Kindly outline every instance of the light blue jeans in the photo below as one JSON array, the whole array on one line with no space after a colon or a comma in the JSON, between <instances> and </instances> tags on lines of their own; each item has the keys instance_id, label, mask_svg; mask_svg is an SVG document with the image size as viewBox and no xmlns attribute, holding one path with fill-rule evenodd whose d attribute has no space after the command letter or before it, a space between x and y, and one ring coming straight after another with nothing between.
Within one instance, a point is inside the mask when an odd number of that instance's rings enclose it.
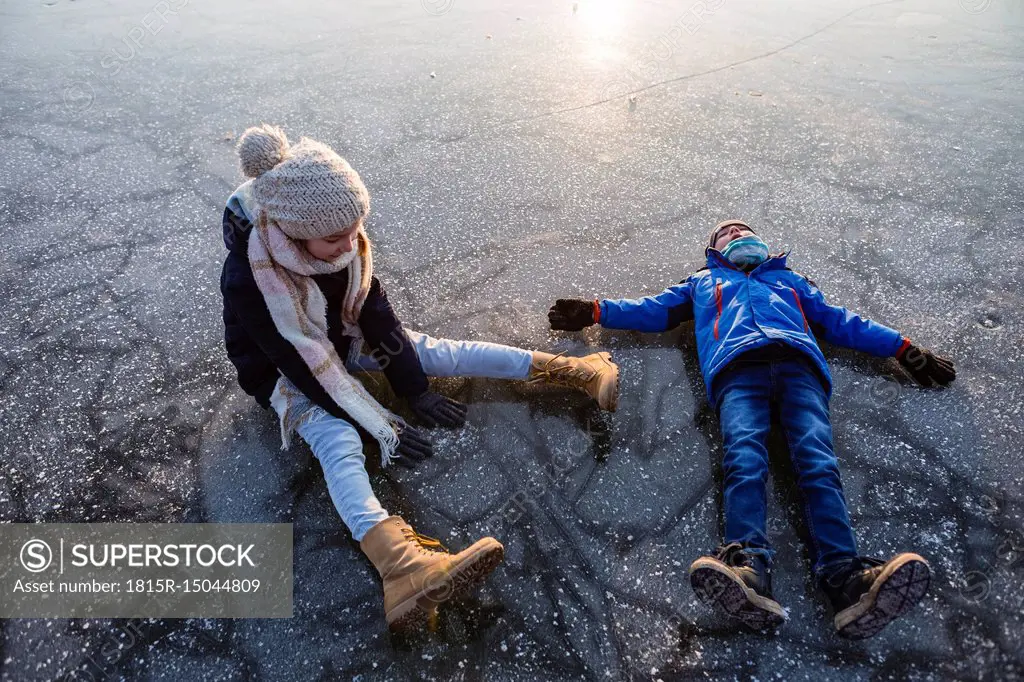
<instances>
[{"instance_id":1,"label":"light blue jeans","mask_svg":"<svg viewBox=\"0 0 1024 682\"><path fill-rule=\"evenodd\" d=\"M342 519L356 541L361 541L370 528L389 516L373 493L367 473L360 435L352 424L316 407L309 418L297 428L297 432L307 443L321 464L330 495ZM532 355L529 351L493 343L436 339L414 331L406 330L425 373L435 377L466 376L505 379L528 379ZM381 368L375 358L362 354L346 365L350 371L377 371Z\"/></svg>"}]
</instances>

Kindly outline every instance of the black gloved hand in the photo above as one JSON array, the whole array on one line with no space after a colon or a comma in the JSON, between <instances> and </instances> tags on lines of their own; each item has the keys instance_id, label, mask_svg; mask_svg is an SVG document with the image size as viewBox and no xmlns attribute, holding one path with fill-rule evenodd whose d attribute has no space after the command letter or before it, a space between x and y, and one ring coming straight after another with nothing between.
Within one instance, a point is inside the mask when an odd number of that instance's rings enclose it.
<instances>
[{"instance_id":1,"label":"black gloved hand","mask_svg":"<svg viewBox=\"0 0 1024 682\"><path fill-rule=\"evenodd\" d=\"M399 429L399 443L394 456L395 461L404 467L411 468L426 458L434 456L432 442L425 437L421 431L404 423Z\"/></svg>"},{"instance_id":2,"label":"black gloved hand","mask_svg":"<svg viewBox=\"0 0 1024 682\"><path fill-rule=\"evenodd\" d=\"M939 386L946 386L954 380L956 376L954 365L950 360L934 354L930 351L911 344L896 358L900 364L917 383L924 387Z\"/></svg>"},{"instance_id":3,"label":"black gloved hand","mask_svg":"<svg viewBox=\"0 0 1024 682\"><path fill-rule=\"evenodd\" d=\"M429 427L440 425L450 427L457 427L465 424L467 413L467 406L459 402L429 390L421 394L408 399L409 407L415 415Z\"/></svg>"},{"instance_id":4,"label":"black gloved hand","mask_svg":"<svg viewBox=\"0 0 1024 682\"><path fill-rule=\"evenodd\" d=\"M594 313L594 302L577 299L558 299L548 312L548 316L551 329L557 330L578 331L595 324Z\"/></svg>"}]
</instances>

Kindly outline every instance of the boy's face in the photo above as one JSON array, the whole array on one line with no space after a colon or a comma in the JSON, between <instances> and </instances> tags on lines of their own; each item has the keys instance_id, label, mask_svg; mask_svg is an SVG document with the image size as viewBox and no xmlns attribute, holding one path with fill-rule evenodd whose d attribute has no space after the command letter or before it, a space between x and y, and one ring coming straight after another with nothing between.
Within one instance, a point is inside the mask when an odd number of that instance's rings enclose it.
<instances>
[{"instance_id":1,"label":"boy's face","mask_svg":"<svg viewBox=\"0 0 1024 682\"><path fill-rule=\"evenodd\" d=\"M726 247L728 243L735 239L752 235L755 233L748 227L743 225L733 224L722 228L716 233L712 247L721 252Z\"/></svg>"},{"instance_id":2,"label":"boy's face","mask_svg":"<svg viewBox=\"0 0 1024 682\"><path fill-rule=\"evenodd\" d=\"M351 252L356 247L358 230L362 225L362 218L346 229L323 238L310 239L303 242L306 249L314 258L330 262L339 258L342 254Z\"/></svg>"}]
</instances>

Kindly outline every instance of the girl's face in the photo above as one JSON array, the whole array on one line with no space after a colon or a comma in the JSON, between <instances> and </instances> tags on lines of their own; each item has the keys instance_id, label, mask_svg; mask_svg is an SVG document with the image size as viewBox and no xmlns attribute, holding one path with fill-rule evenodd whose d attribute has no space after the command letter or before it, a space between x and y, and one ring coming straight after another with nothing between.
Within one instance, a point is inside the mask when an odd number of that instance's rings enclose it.
<instances>
[{"instance_id":1,"label":"girl's face","mask_svg":"<svg viewBox=\"0 0 1024 682\"><path fill-rule=\"evenodd\" d=\"M362 218L348 228L326 237L306 240L303 242L306 249L314 258L330 262L336 260L343 254L351 252L356 247L358 231L362 225Z\"/></svg>"}]
</instances>

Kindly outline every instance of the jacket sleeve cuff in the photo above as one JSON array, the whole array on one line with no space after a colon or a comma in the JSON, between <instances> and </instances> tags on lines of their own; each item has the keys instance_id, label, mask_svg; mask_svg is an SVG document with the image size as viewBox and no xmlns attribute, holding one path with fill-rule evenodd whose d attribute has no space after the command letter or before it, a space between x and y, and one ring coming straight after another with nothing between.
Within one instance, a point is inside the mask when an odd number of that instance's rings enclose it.
<instances>
[{"instance_id":1,"label":"jacket sleeve cuff","mask_svg":"<svg viewBox=\"0 0 1024 682\"><path fill-rule=\"evenodd\" d=\"M901 359L901 358L906 351L912 344L911 339L904 337L901 345L897 351L894 356L897 360Z\"/></svg>"},{"instance_id":2,"label":"jacket sleeve cuff","mask_svg":"<svg viewBox=\"0 0 1024 682\"><path fill-rule=\"evenodd\" d=\"M404 379L400 379L393 382L389 381L395 395L401 398L408 399L413 398L422 394L429 390L429 386L428 379L421 372L417 375Z\"/></svg>"}]
</instances>

